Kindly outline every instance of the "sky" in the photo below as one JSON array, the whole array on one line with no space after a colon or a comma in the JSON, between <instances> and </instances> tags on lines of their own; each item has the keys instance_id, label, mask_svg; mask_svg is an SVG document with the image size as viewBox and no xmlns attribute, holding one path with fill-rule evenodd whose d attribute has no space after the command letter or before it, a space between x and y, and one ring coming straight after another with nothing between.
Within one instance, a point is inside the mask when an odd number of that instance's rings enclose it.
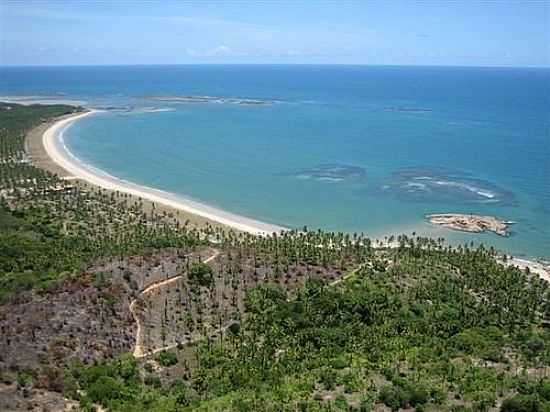
<instances>
[{"instance_id":1,"label":"sky","mask_svg":"<svg viewBox=\"0 0 550 412\"><path fill-rule=\"evenodd\" d=\"M262 1L140 1L28 0L22 1L0 0L0 65L76 65L229 63L354 64L491 66L550 66L550 0L535 1L497 0L493 1L451 0L324 1L320 0Z\"/></svg>"}]
</instances>

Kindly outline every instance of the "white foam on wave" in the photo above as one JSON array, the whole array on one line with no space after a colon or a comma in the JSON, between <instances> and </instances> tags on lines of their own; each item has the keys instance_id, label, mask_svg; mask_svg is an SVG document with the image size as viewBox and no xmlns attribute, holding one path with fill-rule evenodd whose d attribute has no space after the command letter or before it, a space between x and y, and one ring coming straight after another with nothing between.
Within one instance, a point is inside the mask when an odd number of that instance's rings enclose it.
<instances>
[{"instance_id":1,"label":"white foam on wave","mask_svg":"<svg viewBox=\"0 0 550 412\"><path fill-rule=\"evenodd\" d=\"M141 111L148 113L169 112L172 112L176 110L175 108L146 108Z\"/></svg>"},{"instance_id":2,"label":"white foam on wave","mask_svg":"<svg viewBox=\"0 0 550 412\"><path fill-rule=\"evenodd\" d=\"M327 177L318 177L318 179L317 180L325 182L333 183L340 182L344 180L343 178Z\"/></svg>"},{"instance_id":3,"label":"white foam on wave","mask_svg":"<svg viewBox=\"0 0 550 412\"><path fill-rule=\"evenodd\" d=\"M490 199L492 199L496 196L493 193L480 190L479 190L475 192L481 196L482 196L486 197Z\"/></svg>"},{"instance_id":4,"label":"white foam on wave","mask_svg":"<svg viewBox=\"0 0 550 412\"><path fill-rule=\"evenodd\" d=\"M130 115L148 113L153 113L170 112L177 111L175 110L177 109L168 107L164 108L151 107L147 107L143 108L139 108L122 110L112 110L118 112L122 115Z\"/></svg>"},{"instance_id":5,"label":"white foam on wave","mask_svg":"<svg viewBox=\"0 0 550 412\"><path fill-rule=\"evenodd\" d=\"M441 186L445 186L458 187L467 190L476 194L480 196L492 199L496 196L494 193L484 190L474 186L469 185L465 183L448 181L435 181L434 183Z\"/></svg>"}]
</instances>

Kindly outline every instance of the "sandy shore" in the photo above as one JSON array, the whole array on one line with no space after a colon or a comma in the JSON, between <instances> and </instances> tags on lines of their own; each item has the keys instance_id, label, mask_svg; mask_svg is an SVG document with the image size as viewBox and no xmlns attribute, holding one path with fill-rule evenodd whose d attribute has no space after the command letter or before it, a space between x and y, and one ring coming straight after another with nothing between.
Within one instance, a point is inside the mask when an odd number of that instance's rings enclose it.
<instances>
[{"instance_id":1,"label":"sandy shore","mask_svg":"<svg viewBox=\"0 0 550 412\"><path fill-rule=\"evenodd\" d=\"M108 190L126 193L162 205L213 221L240 231L261 235L270 234L288 229L282 227L258 221L230 213L175 194L143 186L119 179L104 172L82 163L67 150L63 142L63 131L74 122L85 117L99 113L96 109L85 112L63 117L48 127L43 133L41 141L46 154L56 165L65 171L65 177L81 180Z\"/></svg>"},{"instance_id":2,"label":"sandy shore","mask_svg":"<svg viewBox=\"0 0 550 412\"><path fill-rule=\"evenodd\" d=\"M63 132L70 124L79 119L100 112L92 110L87 112L67 115L41 125L27 133L26 150L35 165L67 179L74 179L78 182L85 182L102 188L108 191L117 191L127 193L135 199L142 199L146 211L150 210L153 204L157 211L178 212L180 221L187 220L198 227L208 224L219 227L230 228L255 234L266 234L288 229L278 226L269 224L232 214L177 195L152 188L142 186L116 178L82 163L68 152L62 142ZM537 261L513 258L504 263L503 259L498 259L500 263L517 266L524 271L528 266L531 272L550 282L550 267ZM380 247L393 247L394 245L385 244Z\"/></svg>"},{"instance_id":3,"label":"sandy shore","mask_svg":"<svg viewBox=\"0 0 550 412\"><path fill-rule=\"evenodd\" d=\"M515 266L522 270L526 270L528 268L530 273L537 275L544 280L550 283L550 264L526 259L516 258L507 259L506 261L499 257L498 262L506 266Z\"/></svg>"}]
</instances>

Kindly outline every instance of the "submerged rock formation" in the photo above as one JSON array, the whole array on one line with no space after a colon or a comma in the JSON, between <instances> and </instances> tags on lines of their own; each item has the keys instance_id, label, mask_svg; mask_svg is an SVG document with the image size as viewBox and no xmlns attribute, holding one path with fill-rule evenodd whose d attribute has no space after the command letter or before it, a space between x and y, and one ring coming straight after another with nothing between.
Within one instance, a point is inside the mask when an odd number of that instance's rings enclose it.
<instances>
[{"instance_id":1,"label":"submerged rock formation","mask_svg":"<svg viewBox=\"0 0 550 412\"><path fill-rule=\"evenodd\" d=\"M491 216L485 216L469 214L457 214L449 213L447 214L431 214L426 216L426 218L430 223L439 225L450 229L475 233L479 233L487 231L491 231L501 236L508 236L509 234L507 230L509 225L514 222L508 221L503 221Z\"/></svg>"}]
</instances>

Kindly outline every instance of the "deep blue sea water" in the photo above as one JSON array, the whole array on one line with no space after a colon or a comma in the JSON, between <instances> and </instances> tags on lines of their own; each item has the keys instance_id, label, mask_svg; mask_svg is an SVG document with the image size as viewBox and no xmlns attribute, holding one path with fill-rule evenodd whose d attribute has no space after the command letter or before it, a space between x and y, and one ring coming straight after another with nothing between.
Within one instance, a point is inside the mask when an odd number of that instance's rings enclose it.
<instances>
[{"instance_id":1,"label":"deep blue sea water","mask_svg":"<svg viewBox=\"0 0 550 412\"><path fill-rule=\"evenodd\" d=\"M347 66L275 66L153 66L0 68L0 95L49 101L59 100L82 101L91 107L111 107L109 111L83 119L66 130L65 141L70 150L82 160L120 178L178 193L235 213L283 226L365 233L373 237L414 232L445 237L450 243L480 241L518 255L550 258L550 69ZM425 213L462 212L493 215L516 222L508 239L492 234L473 235L431 226L424 221ZM196 96L211 96L198 102Z\"/></svg>"}]
</instances>

